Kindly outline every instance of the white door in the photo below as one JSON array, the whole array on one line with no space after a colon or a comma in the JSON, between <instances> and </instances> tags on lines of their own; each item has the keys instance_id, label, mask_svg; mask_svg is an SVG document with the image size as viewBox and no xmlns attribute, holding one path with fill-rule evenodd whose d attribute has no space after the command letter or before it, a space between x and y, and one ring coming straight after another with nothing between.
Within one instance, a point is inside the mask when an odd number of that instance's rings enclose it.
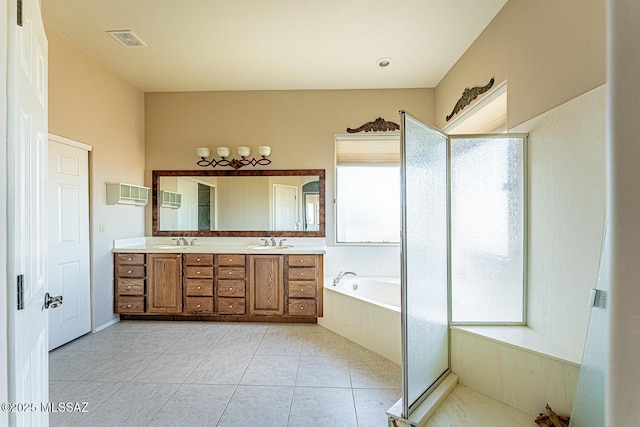
<instances>
[{"instance_id":1,"label":"white door","mask_svg":"<svg viewBox=\"0 0 640 427\"><path fill-rule=\"evenodd\" d=\"M182 194L182 200L180 208L178 210L178 230L198 230L198 183L192 180L178 178L177 183L177 192Z\"/></svg>"},{"instance_id":2,"label":"white door","mask_svg":"<svg viewBox=\"0 0 640 427\"><path fill-rule=\"evenodd\" d=\"M54 296L61 295L64 303L59 307L49 310L49 351L89 332L91 328L89 253L89 212L88 189L88 150L92 147L77 143L70 145L49 139L48 148L48 253L47 281L49 293Z\"/></svg>"},{"instance_id":3,"label":"white door","mask_svg":"<svg viewBox=\"0 0 640 427\"><path fill-rule=\"evenodd\" d=\"M299 230L297 196L298 188L294 186L275 184L273 185L274 203L274 230Z\"/></svg>"},{"instance_id":4,"label":"white door","mask_svg":"<svg viewBox=\"0 0 640 427\"><path fill-rule=\"evenodd\" d=\"M10 402L35 403L48 402L48 342L47 313L44 307L47 284L45 280L46 268L46 242L45 238L47 143L47 43L38 0L22 0L22 19L17 19L17 0L9 0L10 18L8 28L9 37L8 72L8 146L7 165L8 185L7 196L8 202L7 265L9 282L8 287L8 356L9 360L8 391ZM38 410L10 413L10 425L48 426L48 413L42 411ZM23 292L16 292L20 286Z\"/></svg>"}]
</instances>

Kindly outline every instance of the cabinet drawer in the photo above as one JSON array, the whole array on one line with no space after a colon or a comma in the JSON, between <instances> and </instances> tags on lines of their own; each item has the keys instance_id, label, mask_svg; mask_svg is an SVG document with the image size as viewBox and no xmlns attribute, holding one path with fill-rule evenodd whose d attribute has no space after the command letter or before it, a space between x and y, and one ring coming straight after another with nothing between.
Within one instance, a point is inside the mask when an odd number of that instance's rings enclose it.
<instances>
[{"instance_id":1,"label":"cabinet drawer","mask_svg":"<svg viewBox=\"0 0 640 427\"><path fill-rule=\"evenodd\" d=\"M185 299L186 305L186 313L213 313L213 297L188 297Z\"/></svg>"},{"instance_id":2,"label":"cabinet drawer","mask_svg":"<svg viewBox=\"0 0 640 427\"><path fill-rule=\"evenodd\" d=\"M287 262L289 266L296 267L316 267L316 255L289 255Z\"/></svg>"},{"instance_id":3,"label":"cabinet drawer","mask_svg":"<svg viewBox=\"0 0 640 427\"><path fill-rule=\"evenodd\" d=\"M184 254L184 261L185 265L200 265L213 266L213 254Z\"/></svg>"},{"instance_id":4,"label":"cabinet drawer","mask_svg":"<svg viewBox=\"0 0 640 427\"><path fill-rule=\"evenodd\" d=\"M289 299L288 308L288 314L293 316L297 315L312 316L316 315L316 299Z\"/></svg>"},{"instance_id":5,"label":"cabinet drawer","mask_svg":"<svg viewBox=\"0 0 640 427\"><path fill-rule=\"evenodd\" d=\"M316 281L290 281L289 284L288 294L289 298L316 298Z\"/></svg>"},{"instance_id":6,"label":"cabinet drawer","mask_svg":"<svg viewBox=\"0 0 640 427\"><path fill-rule=\"evenodd\" d=\"M217 283L217 295L221 297L245 297L245 280L219 280Z\"/></svg>"},{"instance_id":7,"label":"cabinet drawer","mask_svg":"<svg viewBox=\"0 0 640 427\"><path fill-rule=\"evenodd\" d=\"M145 302L144 297L140 296L119 296L117 300L117 309L116 307L118 313L144 313L145 309L144 310Z\"/></svg>"},{"instance_id":8,"label":"cabinet drawer","mask_svg":"<svg viewBox=\"0 0 640 427\"><path fill-rule=\"evenodd\" d=\"M116 256L116 260L117 264L122 265L145 265L145 254L141 253L137 254L117 253Z\"/></svg>"},{"instance_id":9,"label":"cabinet drawer","mask_svg":"<svg viewBox=\"0 0 640 427\"><path fill-rule=\"evenodd\" d=\"M218 313L222 315L223 314L245 314L245 298L226 298L222 297L218 299Z\"/></svg>"},{"instance_id":10,"label":"cabinet drawer","mask_svg":"<svg viewBox=\"0 0 640 427\"><path fill-rule=\"evenodd\" d=\"M122 295L144 295L144 279L118 279L117 284L117 294Z\"/></svg>"},{"instance_id":11,"label":"cabinet drawer","mask_svg":"<svg viewBox=\"0 0 640 427\"><path fill-rule=\"evenodd\" d=\"M288 280L316 280L316 268L288 268Z\"/></svg>"},{"instance_id":12,"label":"cabinet drawer","mask_svg":"<svg viewBox=\"0 0 640 427\"><path fill-rule=\"evenodd\" d=\"M189 278L213 278L213 266L186 266L185 271L185 276Z\"/></svg>"},{"instance_id":13,"label":"cabinet drawer","mask_svg":"<svg viewBox=\"0 0 640 427\"><path fill-rule=\"evenodd\" d=\"M218 267L218 279L245 279L245 267Z\"/></svg>"},{"instance_id":14,"label":"cabinet drawer","mask_svg":"<svg viewBox=\"0 0 640 427\"><path fill-rule=\"evenodd\" d=\"M137 265L119 265L117 271L118 277L123 278L145 278L146 269L144 265L141 266Z\"/></svg>"},{"instance_id":15,"label":"cabinet drawer","mask_svg":"<svg viewBox=\"0 0 640 427\"><path fill-rule=\"evenodd\" d=\"M241 254L230 254L226 255L222 254L217 256L217 266L245 266L245 255Z\"/></svg>"},{"instance_id":16,"label":"cabinet drawer","mask_svg":"<svg viewBox=\"0 0 640 427\"><path fill-rule=\"evenodd\" d=\"M213 296L213 280L194 280L186 279L185 282L185 291L187 296Z\"/></svg>"}]
</instances>

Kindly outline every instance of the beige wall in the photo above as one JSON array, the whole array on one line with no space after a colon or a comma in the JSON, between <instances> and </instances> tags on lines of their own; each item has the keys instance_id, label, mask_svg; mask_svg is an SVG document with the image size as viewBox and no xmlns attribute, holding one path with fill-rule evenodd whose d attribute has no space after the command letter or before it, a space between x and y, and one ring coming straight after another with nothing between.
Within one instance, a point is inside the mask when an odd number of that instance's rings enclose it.
<instances>
[{"instance_id":1,"label":"beige wall","mask_svg":"<svg viewBox=\"0 0 640 427\"><path fill-rule=\"evenodd\" d=\"M140 185L144 183L144 98L142 92L123 81L84 52L47 27L47 35L49 42L49 132L94 146L90 156L90 197L92 272L93 327L97 328L117 317L113 313L113 265L110 250L114 239L144 236L144 208L120 205L106 205L106 182L123 182ZM99 224L104 224L105 231L102 235L98 231Z\"/></svg>"},{"instance_id":2,"label":"beige wall","mask_svg":"<svg viewBox=\"0 0 640 427\"><path fill-rule=\"evenodd\" d=\"M354 128L380 117L393 122L399 122L398 110L404 109L421 119L432 122L434 118L434 89L411 89L403 90L275 91L217 92L145 93L146 183L151 183L151 170L174 169L197 169L196 147L209 146L215 154L215 147L223 145L231 147L233 154L238 146L250 146L254 154L259 145L270 145L272 149L270 169L326 169L326 223L327 241L330 245L334 240L334 214L333 209L334 187L334 135L346 133L346 127ZM146 230L151 235L151 215L148 207Z\"/></svg>"},{"instance_id":3,"label":"beige wall","mask_svg":"<svg viewBox=\"0 0 640 427\"><path fill-rule=\"evenodd\" d=\"M624 0L608 0L608 34L611 48L608 53L610 88L608 96L607 135L607 197L608 217L605 256L608 266L603 272L604 281L608 282L604 289L611 289L607 302L607 332L602 331L595 343L601 342L609 344L609 352L601 352L597 358L604 358L609 364L606 372L593 374L592 379L606 378L606 425L610 427L623 427L640 424L640 406L637 401L640 388L640 370L637 365L640 352L640 287L637 280L640 275L640 227L637 222L640 215L640 192L638 166L640 155L640 145L638 141L640 133L640 121L637 116L640 109L640 87L638 77L640 66L639 22L640 18L640 2Z\"/></svg>"},{"instance_id":4,"label":"beige wall","mask_svg":"<svg viewBox=\"0 0 640 427\"><path fill-rule=\"evenodd\" d=\"M511 128L605 83L605 0L535 0L509 0L500 12L436 87L436 125L443 128L446 123L445 117L449 115L465 88L484 85L494 76L497 84L506 80L508 84L508 128Z\"/></svg>"}]
</instances>

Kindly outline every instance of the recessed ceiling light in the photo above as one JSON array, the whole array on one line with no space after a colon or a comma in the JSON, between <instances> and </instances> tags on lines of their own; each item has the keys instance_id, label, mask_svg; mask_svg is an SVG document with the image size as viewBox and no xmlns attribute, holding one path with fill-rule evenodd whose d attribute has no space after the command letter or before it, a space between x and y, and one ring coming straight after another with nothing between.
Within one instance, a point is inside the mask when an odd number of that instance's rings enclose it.
<instances>
[{"instance_id":1,"label":"recessed ceiling light","mask_svg":"<svg viewBox=\"0 0 640 427\"><path fill-rule=\"evenodd\" d=\"M106 31L108 34L125 47L147 47L147 44L142 41L139 37L130 30L114 30L112 31Z\"/></svg>"},{"instance_id":2,"label":"recessed ceiling light","mask_svg":"<svg viewBox=\"0 0 640 427\"><path fill-rule=\"evenodd\" d=\"M392 60L392 59L388 57L384 57L377 60L376 63L379 67L383 68L387 67L391 64Z\"/></svg>"}]
</instances>

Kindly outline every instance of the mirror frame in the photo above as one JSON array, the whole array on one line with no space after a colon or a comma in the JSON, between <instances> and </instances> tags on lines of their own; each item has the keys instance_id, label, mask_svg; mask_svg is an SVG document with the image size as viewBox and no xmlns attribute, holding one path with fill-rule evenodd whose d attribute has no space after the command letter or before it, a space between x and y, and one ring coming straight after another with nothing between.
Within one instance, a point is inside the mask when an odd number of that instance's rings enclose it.
<instances>
[{"instance_id":1,"label":"mirror frame","mask_svg":"<svg viewBox=\"0 0 640 427\"><path fill-rule=\"evenodd\" d=\"M209 237L297 237L325 237L325 169L298 169L294 170L152 170L152 236ZM159 230L159 223L158 219L159 211L158 203L159 185L159 177L196 176L319 176L319 231L286 231L264 230L229 230L201 231Z\"/></svg>"}]
</instances>

